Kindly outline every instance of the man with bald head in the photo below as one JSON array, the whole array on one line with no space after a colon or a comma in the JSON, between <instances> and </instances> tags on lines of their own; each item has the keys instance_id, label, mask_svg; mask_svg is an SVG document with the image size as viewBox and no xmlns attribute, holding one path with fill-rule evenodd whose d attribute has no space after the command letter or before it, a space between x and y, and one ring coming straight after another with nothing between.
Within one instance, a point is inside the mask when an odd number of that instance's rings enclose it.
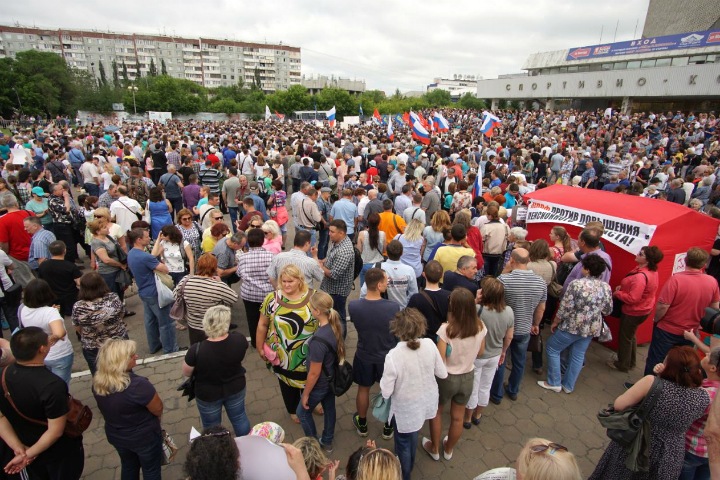
<instances>
[{"instance_id":1,"label":"man with bald head","mask_svg":"<svg viewBox=\"0 0 720 480\"><path fill-rule=\"evenodd\" d=\"M175 165L169 164L167 167L167 172L160 176L158 185L163 189L167 200L172 204L174 215L176 215L179 210L183 208L182 197L182 190L184 186L182 182L182 178L178 175Z\"/></svg>"},{"instance_id":2,"label":"man with bald head","mask_svg":"<svg viewBox=\"0 0 720 480\"><path fill-rule=\"evenodd\" d=\"M369 201L365 207L363 216L366 221L371 213L375 213L380 214L384 212L383 204L382 200L378 199L378 189L372 189L367 192Z\"/></svg>"},{"instance_id":3,"label":"man with bald head","mask_svg":"<svg viewBox=\"0 0 720 480\"><path fill-rule=\"evenodd\" d=\"M539 326L544 312L547 293L547 288L543 279L528 269L529 253L526 249L517 248L512 251L508 265L510 271L497 277L505 286L505 298L507 305L512 308L514 315L514 332L509 348L512 361L512 370L507 384L503 384L505 369L505 356L508 346L504 346L499 366L494 378L490 394L490 400L496 404L500 403L505 393L511 400L516 401L525 368L527 349L531 334L539 335Z\"/></svg>"}]
</instances>

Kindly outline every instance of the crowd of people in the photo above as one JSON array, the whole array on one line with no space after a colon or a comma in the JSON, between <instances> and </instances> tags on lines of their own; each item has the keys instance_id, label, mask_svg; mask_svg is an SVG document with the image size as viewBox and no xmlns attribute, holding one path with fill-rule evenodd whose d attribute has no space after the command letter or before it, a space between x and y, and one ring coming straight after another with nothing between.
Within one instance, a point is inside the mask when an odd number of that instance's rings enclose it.
<instances>
[{"instance_id":1,"label":"crowd of people","mask_svg":"<svg viewBox=\"0 0 720 480\"><path fill-rule=\"evenodd\" d=\"M369 393L376 383L389 407L379 427L385 440L394 440L394 452L369 443L350 456L344 476L350 479L411 479L418 446L434 461L450 461L464 431L481 425L487 404L518 400L530 345L537 386L553 393L573 393L590 343L607 329L603 318L612 313L620 322L618 358L608 358L607 368L629 373L636 365L636 330L656 311L644 376L615 401L616 410L636 405L651 393L660 397L650 415L649 473L639 477L625 466L624 447L612 441L591 478L709 478L708 443L703 431L717 387L720 350L696 338L705 307L719 307L720 234L709 251L694 246L687 251L686 269L660 286L657 271L664 254L657 246L644 246L635 257L636 266L613 291L609 283L614 260L604 251L602 222L588 222L574 240L562 225L554 225L548 238L531 238L521 222L513 222L512 209L524 203L526 193L556 184L647 197L659 209L665 200L720 219L720 166L717 121L713 114L546 111L497 112L502 123L491 138L483 136L479 112L447 110L450 132L436 132L424 144L401 125L389 139L386 126L374 122L337 129L313 122L145 122L71 127L64 122L26 128L0 140L3 166L0 177L0 309L12 337L4 348L0 427L8 473L29 472L32 478L79 478L83 468L83 442L63 433L74 357L64 318L71 319L93 380L93 390L109 442L119 453L123 478L161 478L163 401L149 380L132 373L139 352L124 319L135 314L127 308L125 295L132 286L141 300L148 354L178 352L178 335L189 335L181 374L192 379L202 433L191 445L185 469L191 479L252 478L257 459L241 456L251 437L277 429L252 427L246 411L245 356L254 350L275 376L290 421L299 424L307 438L274 451L287 460L265 465L278 470L273 478L336 478L339 463L330 461L337 418L333 371L346 360L348 328L358 335L351 379L357 386L352 424L360 438L374 428L368 414L379 401ZM516 468L493 469L477 479L577 479L582 477L572 452L551 440L530 439L520 453ZM249 330L231 323L232 309L243 307ZM549 326L544 356L539 337L544 326ZM323 430L319 434L312 412L323 414ZM450 424L444 435L442 419L449 404ZM233 431L220 426L223 408ZM662 389L651 389L655 375L662 379ZM430 437L418 437L427 420ZM702 362L690 346L706 352ZM348 299L357 286L359 299Z\"/></svg>"}]
</instances>

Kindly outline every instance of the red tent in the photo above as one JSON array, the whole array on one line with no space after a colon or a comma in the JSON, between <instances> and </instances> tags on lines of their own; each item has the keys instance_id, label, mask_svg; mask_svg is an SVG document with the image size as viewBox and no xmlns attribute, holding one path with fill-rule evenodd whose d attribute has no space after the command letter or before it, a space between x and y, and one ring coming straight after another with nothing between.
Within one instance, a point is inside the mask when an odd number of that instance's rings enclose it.
<instances>
[{"instance_id":1,"label":"red tent","mask_svg":"<svg viewBox=\"0 0 720 480\"><path fill-rule=\"evenodd\" d=\"M576 238L586 222L599 219L605 226L603 245L613 261L611 284L613 290L630 270L635 267L635 254L643 245L656 245L664 252L664 259L658 267L660 290L672 273L684 270L684 254L691 247L700 247L709 251L718 232L719 221L678 204L640 197L596 190L556 185L526 195L530 205L528 213L527 226L529 239L548 238L550 230L555 225L565 226L572 238ZM653 312L637 331L637 338L639 345L651 341ZM613 334L613 340L608 346L615 348L618 329L618 320L610 317L608 322Z\"/></svg>"}]
</instances>

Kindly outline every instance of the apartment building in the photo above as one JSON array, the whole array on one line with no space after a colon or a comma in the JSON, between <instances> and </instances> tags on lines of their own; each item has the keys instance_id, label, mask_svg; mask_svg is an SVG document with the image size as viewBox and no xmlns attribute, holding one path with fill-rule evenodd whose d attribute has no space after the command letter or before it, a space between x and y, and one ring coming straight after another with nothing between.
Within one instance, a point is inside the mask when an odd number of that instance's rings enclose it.
<instances>
[{"instance_id":1,"label":"apartment building","mask_svg":"<svg viewBox=\"0 0 720 480\"><path fill-rule=\"evenodd\" d=\"M262 90L269 92L286 89L293 85L301 83L301 48L284 45L263 44L211 38L196 38L79 30L54 30L30 27L0 25L0 58L13 57L19 52L33 49L39 51L52 52L62 56L71 67L90 72L96 79L101 77L101 67L108 81L113 78L112 65L117 65L119 79L123 77L122 73L125 68L129 80L134 80L139 76L147 76L153 62L159 74L164 63L168 75L177 78L187 79L209 88L235 85L241 80L246 84L253 84L258 73Z\"/></svg>"}]
</instances>

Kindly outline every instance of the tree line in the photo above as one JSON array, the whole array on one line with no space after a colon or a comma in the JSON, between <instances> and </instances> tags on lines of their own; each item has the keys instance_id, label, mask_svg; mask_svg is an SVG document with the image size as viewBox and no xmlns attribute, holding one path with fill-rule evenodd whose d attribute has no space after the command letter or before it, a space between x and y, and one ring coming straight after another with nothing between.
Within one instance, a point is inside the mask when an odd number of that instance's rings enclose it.
<instances>
[{"instance_id":1,"label":"tree line","mask_svg":"<svg viewBox=\"0 0 720 480\"><path fill-rule=\"evenodd\" d=\"M335 105L338 117L358 115L361 107L366 117L370 116L376 108L382 114L454 106L461 108L481 110L488 107L488 103L467 93L454 104L448 91L435 90L418 97L405 97L397 90L391 97L378 90L371 90L355 96L342 89L327 88L312 96L302 85L295 85L286 90L265 94L260 87L257 71L253 83L208 89L189 80L173 78L168 75L163 59L158 67L152 59L147 75L133 80L129 77L127 63L117 64L115 60L108 67L101 62L91 68L98 69L98 78L88 71L71 68L63 58L53 53L28 50L17 54L15 58L0 58L0 115L6 119L18 114L47 116L74 115L79 109L102 113L113 111L113 104L123 103L127 112L168 111L178 114L192 114L200 111L218 113L246 113L257 117L264 114L266 104L274 112L290 116L294 111L307 110L326 111ZM140 65L131 65L139 72Z\"/></svg>"}]
</instances>

